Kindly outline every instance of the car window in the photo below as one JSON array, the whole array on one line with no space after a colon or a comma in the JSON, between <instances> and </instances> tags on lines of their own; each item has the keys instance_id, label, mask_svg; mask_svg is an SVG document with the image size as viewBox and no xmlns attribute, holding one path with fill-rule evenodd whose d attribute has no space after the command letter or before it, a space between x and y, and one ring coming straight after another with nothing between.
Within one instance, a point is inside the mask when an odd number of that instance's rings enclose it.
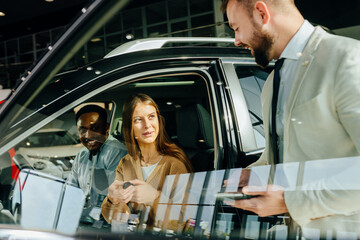
<instances>
[{"instance_id":1,"label":"car window","mask_svg":"<svg viewBox=\"0 0 360 240\"><path fill-rule=\"evenodd\" d=\"M215 165L215 148L213 116L214 109L212 105L215 95L208 75L191 71L164 74L156 74L130 79L126 83L114 84L104 90L96 90L84 100L80 101L70 97L73 102L60 108L60 112L65 112L54 119L54 113L59 108L42 107L50 112L49 116L42 115L42 121L28 126L28 131L34 131L29 135L23 135L23 139L16 138L18 143L11 147L8 152L12 161L20 168L29 168L35 172L20 174L16 172L17 176L7 175L2 177L9 178L9 182L16 180L24 185L29 175L40 176L39 182L43 177L57 181L63 181L82 190L85 200L80 206L84 214L85 210L90 217L83 219L81 215L77 231L84 230L89 231L101 229L105 231L116 231L116 224L112 226L105 222L98 210L90 210L94 207L100 208L101 204L107 193L107 188L114 180L116 167L119 163L121 158L116 158L112 169L106 164L99 166L94 162L88 177L93 179L94 184L89 187L82 185L83 178L73 182L74 174L82 174L73 172L77 167L75 158L81 158L87 151L78 132L75 119L76 113L85 106L95 104L105 109L108 115L109 135L126 150L122 128L122 112L124 103L127 97L135 93L145 93L152 97L159 106L161 114L165 121L165 128L172 142L178 145L188 156L196 172L213 170ZM17 196L13 201L5 197L3 199L4 204L12 205L12 211L18 211L15 205L20 205L26 208L26 204L21 202L21 189L17 189ZM86 200L88 190L96 192L96 199L89 210ZM62 103L61 98L67 98L67 93L59 94L57 102ZM27 196L22 199L32 199L28 194L33 185L29 183L27 190ZM190 209L187 213L186 218L196 218ZM135 214L132 216L133 222L138 223L140 216ZM43 228L41 220L37 225L25 225L31 227ZM185 189L179 185L178 196L181 196L180 192L184 193ZM36 114L28 117L27 122L37 118ZM46 179L47 183L43 185L48 187L52 185L52 181ZM31 214L26 214L26 222L31 221ZM54 206L57 202L49 203L48 207ZM39 207L44 199L39 198ZM74 108L74 102L79 102ZM82 94L89 94L86 90ZM56 188L63 186L58 184Z\"/></svg>"},{"instance_id":2,"label":"car window","mask_svg":"<svg viewBox=\"0 0 360 240\"><path fill-rule=\"evenodd\" d=\"M242 88L243 93L247 104L250 116L251 121L253 128L257 146L258 150L265 147L265 138L262 117L261 97L261 92L266 79L268 75L268 73L256 66L252 67L246 67L239 65L234 64L235 70Z\"/></svg>"},{"instance_id":3,"label":"car window","mask_svg":"<svg viewBox=\"0 0 360 240\"><path fill-rule=\"evenodd\" d=\"M59 130L55 129L53 130L38 132L33 135L28 137L26 140L19 144L26 148L46 147L55 146L72 145L77 143L76 139L67 132L63 130Z\"/></svg>"},{"instance_id":4,"label":"car window","mask_svg":"<svg viewBox=\"0 0 360 240\"><path fill-rule=\"evenodd\" d=\"M254 132L256 148L260 154L264 145L260 95L268 73L252 65L232 64L233 73L237 77L226 79L241 86L238 91L244 94L244 99L233 103L243 107L240 117L232 104L233 93L217 74L214 62L204 66L203 62L200 68L189 66L177 68L152 65L144 71L131 67L123 74L114 73L84 84L73 90L59 94L50 104L45 104L24 120L21 134L5 135L11 140L1 157L1 200L4 208L0 213L2 223L12 223L27 229L49 230L69 234L92 233L97 234L108 233L111 237L126 233L141 234L164 238L168 237L238 239L275 239L298 238L309 235L318 240L324 235L317 228L288 227L292 224L288 214L261 217L252 212L242 210L233 206L235 200L249 198L241 192L245 180L256 196L258 192L269 190L269 186L277 186L276 191L283 190L289 204L310 194L318 194L323 201L333 195L333 203L342 207L340 215L351 213L355 209L353 201L358 195L358 172L359 161L358 157L315 160L303 163L291 162L276 165L253 166L251 170L244 168L257 159L257 155L249 160L246 152L241 152L243 145L252 140L245 135L238 134L243 128L237 129L243 119L250 119L249 131ZM116 204L102 207L102 203L108 194L108 188L114 181L118 164L127 153L124 137L122 116L125 99L135 93L143 93L152 97L159 107L169 138L183 150L190 160L194 171L189 173L168 175L159 189L159 200L154 204L147 204L139 208L134 204L129 204L129 216L115 213ZM114 146L111 154L107 155L104 162L99 161L103 149L93 153L79 135L75 116L84 106L95 105L105 110L109 127L105 134ZM326 212L329 206L324 206L315 200L302 202L309 208ZM337 233L340 239L354 239L354 233L350 231L341 233L327 232L332 239ZM102 212L103 208L109 210L111 218L106 220ZM336 198L343 193L348 197L341 201ZM83 169L76 159L84 159ZM90 138L89 145L94 145L96 141ZM97 128L90 128L89 132L96 132ZM72 81L70 72L67 80ZM306 139L299 139L306 145ZM308 123L298 123L298 126Z\"/></svg>"},{"instance_id":5,"label":"car window","mask_svg":"<svg viewBox=\"0 0 360 240\"><path fill-rule=\"evenodd\" d=\"M65 113L52 121L49 117L47 123L43 127L24 139L13 147L16 158L21 158L29 164L33 168L43 173L64 179L66 179L71 170L75 157L83 147L79 140L75 119L75 114L79 109L85 105L79 105L79 106ZM111 112L113 104L101 102L91 102L91 104L96 104L102 106L108 106L107 110L108 114L111 119Z\"/></svg>"}]
</instances>

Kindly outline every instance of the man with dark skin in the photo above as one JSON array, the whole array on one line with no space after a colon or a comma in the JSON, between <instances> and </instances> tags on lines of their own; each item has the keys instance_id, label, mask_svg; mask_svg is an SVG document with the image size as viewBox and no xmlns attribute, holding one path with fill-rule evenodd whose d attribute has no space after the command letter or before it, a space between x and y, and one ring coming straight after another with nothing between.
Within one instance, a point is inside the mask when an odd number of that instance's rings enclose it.
<instances>
[{"instance_id":1,"label":"man with dark skin","mask_svg":"<svg viewBox=\"0 0 360 240\"><path fill-rule=\"evenodd\" d=\"M126 147L115 138L108 134L109 126L107 122L107 113L104 109L96 105L86 105L77 112L76 117L76 122L79 138L84 147L77 155L74 161L71 173L69 176L67 181L79 186L84 192L86 197L82 220L92 222L93 219L99 220L100 216L100 208L98 208L107 192L107 187L113 182L115 175L115 170L121 158L127 154ZM105 173L105 177L95 179L99 172ZM103 186L102 189L93 188L97 186ZM89 218L89 213L92 218Z\"/></svg>"},{"instance_id":2,"label":"man with dark skin","mask_svg":"<svg viewBox=\"0 0 360 240\"><path fill-rule=\"evenodd\" d=\"M235 45L250 49L258 65L265 67L273 60L277 60L275 70L269 76L263 88L262 96L263 116L266 147L259 160L249 168L259 165L269 164L274 165L280 163L287 164L299 162L298 177L295 181L297 191L285 191L283 186L269 184L266 190L254 191L256 187L245 186L242 192L259 197L245 200L239 200L229 203L235 207L251 211L262 217L287 213L301 226L303 233L307 234L306 229L318 229L323 238L326 234L347 233L360 237L360 207L356 203L360 201L360 193L347 188L349 184L348 171L358 166L355 156L360 156L360 45L359 41L326 33L321 27L314 27L304 18L295 5L294 0L223 0L222 9L227 15L230 27L235 31ZM308 166L319 160L325 170L329 159L339 159L343 164L336 174L332 174L313 183L303 184L303 177L307 176L303 166ZM279 87L275 87L275 82L280 82ZM288 179L294 176L287 174ZM278 88L278 98L276 93Z\"/></svg>"}]
</instances>

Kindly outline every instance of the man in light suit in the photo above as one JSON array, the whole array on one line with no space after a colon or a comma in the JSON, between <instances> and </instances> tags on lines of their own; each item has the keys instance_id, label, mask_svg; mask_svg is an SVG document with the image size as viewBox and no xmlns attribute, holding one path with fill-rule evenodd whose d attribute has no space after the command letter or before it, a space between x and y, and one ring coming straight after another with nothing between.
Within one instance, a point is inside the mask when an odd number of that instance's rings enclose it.
<instances>
[{"instance_id":1,"label":"man in light suit","mask_svg":"<svg viewBox=\"0 0 360 240\"><path fill-rule=\"evenodd\" d=\"M284 191L284 188L270 183L265 192L252 192L249 187L243 187L243 193L260 196L249 200L238 200L232 203L233 206L254 212L260 216L267 216L288 213L301 227L305 235L310 236L314 229L319 230L321 236L330 236L335 237L342 232L360 239L360 182L358 174L360 169L360 42L355 40L326 33L322 28L313 26L305 20L296 7L293 0L223 0L222 9L227 15L230 27L235 31L235 45L249 48L259 66L266 67L271 60L282 59L283 63L278 73L279 83L277 105L273 111L273 94L274 70L269 76L263 88L262 98L264 127L266 136L266 147L261 157L253 166L265 164L278 165L297 163L295 187L290 191ZM329 163L339 163L336 171L326 175ZM319 173L326 176L315 181L307 181ZM311 166L315 166L311 175L307 172ZM272 116L274 116L274 132L272 128ZM271 134L276 131L276 135Z\"/></svg>"}]
</instances>

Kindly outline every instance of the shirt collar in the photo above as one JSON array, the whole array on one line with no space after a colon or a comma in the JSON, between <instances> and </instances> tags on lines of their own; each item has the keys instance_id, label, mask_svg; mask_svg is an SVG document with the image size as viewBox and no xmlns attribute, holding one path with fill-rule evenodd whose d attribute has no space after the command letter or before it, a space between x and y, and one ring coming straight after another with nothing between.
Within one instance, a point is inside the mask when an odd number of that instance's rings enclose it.
<instances>
[{"instance_id":1,"label":"shirt collar","mask_svg":"<svg viewBox=\"0 0 360 240\"><path fill-rule=\"evenodd\" d=\"M110 141L114 139L114 137L113 137L109 134L102 146L100 147L99 152L101 152L108 141Z\"/></svg>"},{"instance_id":2,"label":"shirt collar","mask_svg":"<svg viewBox=\"0 0 360 240\"><path fill-rule=\"evenodd\" d=\"M101 153L107 142L115 138L113 137L109 134L107 138L100 148L99 149L97 153L96 154L96 155L100 153ZM90 151L88 149L88 151L90 155Z\"/></svg>"},{"instance_id":3,"label":"shirt collar","mask_svg":"<svg viewBox=\"0 0 360 240\"><path fill-rule=\"evenodd\" d=\"M301 57L303 51L313 32L315 28L314 28L306 19L297 32L290 41L282 53L280 57L281 58L283 58L297 60Z\"/></svg>"}]
</instances>

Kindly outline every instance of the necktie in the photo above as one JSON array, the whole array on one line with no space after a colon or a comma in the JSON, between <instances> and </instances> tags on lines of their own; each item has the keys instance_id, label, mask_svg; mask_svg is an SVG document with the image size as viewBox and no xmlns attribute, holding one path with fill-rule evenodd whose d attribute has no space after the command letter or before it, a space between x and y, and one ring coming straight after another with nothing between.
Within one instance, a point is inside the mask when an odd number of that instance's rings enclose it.
<instances>
[{"instance_id":1,"label":"necktie","mask_svg":"<svg viewBox=\"0 0 360 240\"><path fill-rule=\"evenodd\" d=\"M271 120L271 127L272 131L271 133L272 143L272 147L274 155L274 162L275 164L279 163L279 151L277 141L278 141L278 137L276 131L276 118L277 108L278 96L280 81L280 70L283 64L284 60L284 58L283 58L276 61L275 66L274 74L273 87L272 109Z\"/></svg>"}]
</instances>

